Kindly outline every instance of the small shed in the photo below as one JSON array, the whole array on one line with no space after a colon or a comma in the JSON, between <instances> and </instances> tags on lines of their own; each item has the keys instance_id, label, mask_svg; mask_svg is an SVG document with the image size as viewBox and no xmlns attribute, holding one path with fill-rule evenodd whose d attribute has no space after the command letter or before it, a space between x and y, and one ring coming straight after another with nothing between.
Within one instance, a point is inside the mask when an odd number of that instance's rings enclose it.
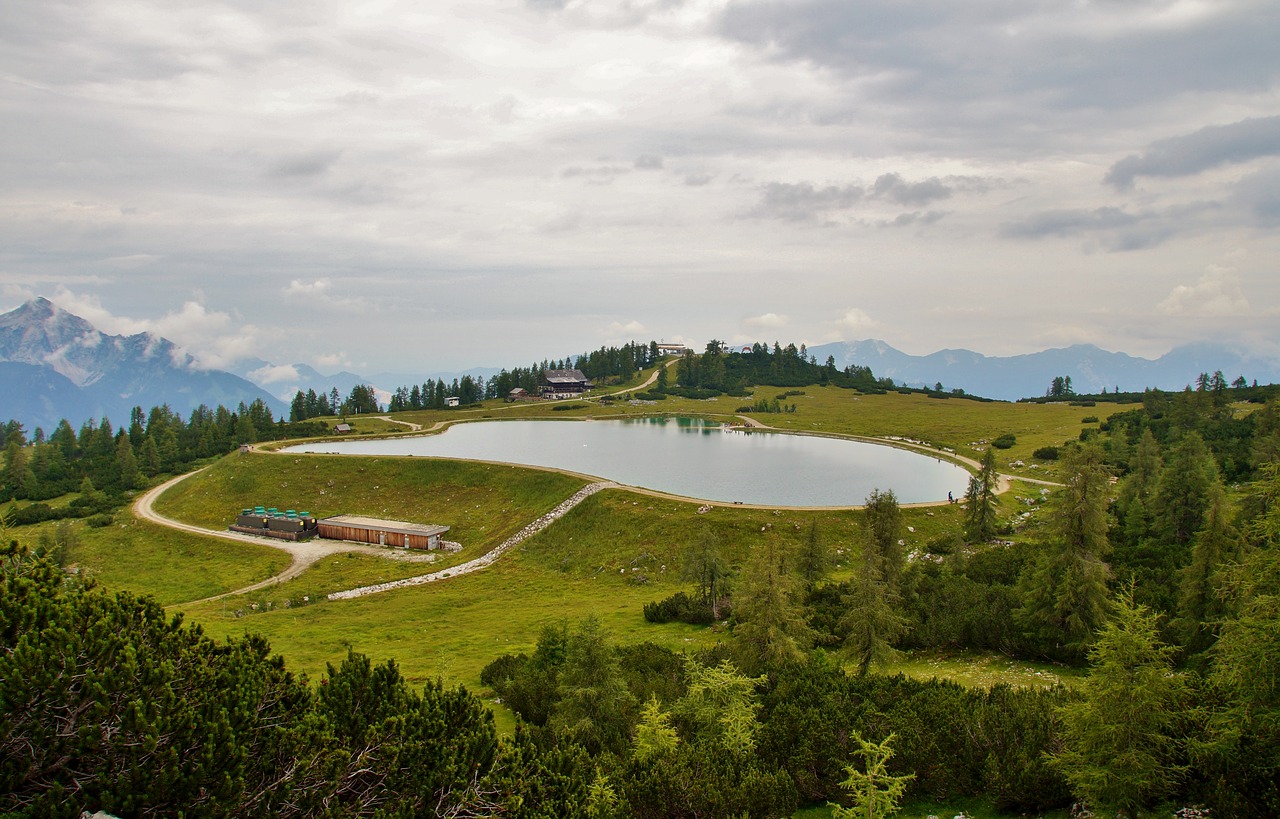
<instances>
[{"instance_id":1,"label":"small shed","mask_svg":"<svg viewBox=\"0 0 1280 819\"><path fill-rule=\"evenodd\" d=\"M460 398L455 396L450 396L445 398L445 403L446 407L458 407L460 404Z\"/></svg>"},{"instance_id":2,"label":"small shed","mask_svg":"<svg viewBox=\"0 0 1280 819\"><path fill-rule=\"evenodd\" d=\"M332 430L334 434L349 434L353 431L350 424L343 422L335 425Z\"/></svg>"},{"instance_id":3,"label":"small shed","mask_svg":"<svg viewBox=\"0 0 1280 819\"><path fill-rule=\"evenodd\" d=\"M338 515L317 521L318 534L322 538L407 548L435 550L441 547L440 537L450 530L448 526L412 523L351 515Z\"/></svg>"}]
</instances>

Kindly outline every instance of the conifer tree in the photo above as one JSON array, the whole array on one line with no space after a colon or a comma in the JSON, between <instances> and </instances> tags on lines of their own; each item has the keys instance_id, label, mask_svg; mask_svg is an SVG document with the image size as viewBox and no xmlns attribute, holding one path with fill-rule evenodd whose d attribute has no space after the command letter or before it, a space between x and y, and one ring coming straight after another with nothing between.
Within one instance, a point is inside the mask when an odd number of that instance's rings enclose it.
<instances>
[{"instance_id":1,"label":"conifer tree","mask_svg":"<svg viewBox=\"0 0 1280 819\"><path fill-rule=\"evenodd\" d=\"M1211 485L1204 525L1200 530L1193 545L1191 562L1181 573L1179 609L1179 625L1188 653L1200 653L1212 644L1216 628L1226 613L1217 589L1217 571L1223 564L1236 562L1240 555L1240 537L1230 519L1230 511L1224 490L1220 484Z\"/></svg>"},{"instance_id":2,"label":"conifer tree","mask_svg":"<svg viewBox=\"0 0 1280 819\"><path fill-rule=\"evenodd\" d=\"M967 507L965 522L965 533L967 538L974 543L983 543L990 540L997 532L996 510L999 475L996 471L994 448L988 448L983 457L979 473L970 478L965 498Z\"/></svg>"},{"instance_id":3,"label":"conifer tree","mask_svg":"<svg viewBox=\"0 0 1280 819\"><path fill-rule=\"evenodd\" d=\"M1063 749L1053 757L1053 764L1063 773L1077 795L1093 807L1118 811L1119 815L1131 817L1170 794L1184 772L1178 763L1179 741L1175 723L1188 689L1183 678L1172 670L1173 649L1159 642L1158 616L1144 606L1134 604L1131 587L1117 596L1111 617L1088 655L1093 666L1082 688L1082 698L1058 709L1063 723Z\"/></svg>"},{"instance_id":4,"label":"conifer tree","mask_svg":"<svg viewBox=\"0 0 1280 819\"><path fill-rule=\"evenodd\" d=\"M853 804L850 808L833 804L832 819L877 819L894 815L898 812L900 802L909 783L915 778L915 774L895 775L888 773L888 763L893 755L891 745L896 736L891 733L880 743L868 741L854 730L850 739L857 744L854 754L862 759L861 769L855 764L845 767L846 779L840 784L849 794Z\"/></svg>"},{"instance_id":5,"label":"conifer tree","mask_svg":"<svg viewBox=\"0 0 1280 819\"><path fill-rule=\"evenodd\" d=\"M734 596L734 616L737 621L733 633L734 652L740 667L748 673L764 673L788 664L804 662L806 650L811 641L811 634L798 599L798 585L788 565L786 552L776 540L770 539L756 549L749 560Z\"/></svg>"},{"instance_id":6,"label":"conifer tree","mask_svg":"<svg viewBox=\"0 0 1280 819\"><path fill-rule=\"evenodd\" d=\"M1051 534L1035 562L1025 571L1020 583L1022 605L1016 614L1024 630L1047 654L1081 658L1107 614L1107 582L1111 570L1104 560L1110 549L1107 533L1107 517L1109 478L1097 447L1075 447L1064 458L1065 485L1056 501Z\"/></svg>"}]
</instances>

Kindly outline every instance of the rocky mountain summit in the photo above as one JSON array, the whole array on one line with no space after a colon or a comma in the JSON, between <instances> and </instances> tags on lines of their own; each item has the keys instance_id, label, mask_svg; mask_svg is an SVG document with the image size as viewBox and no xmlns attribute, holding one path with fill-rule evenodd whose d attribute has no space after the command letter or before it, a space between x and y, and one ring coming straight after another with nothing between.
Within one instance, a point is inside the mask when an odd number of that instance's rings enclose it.
<instances>
[{"instance_id":1,"label":"rocky mountain summit","mask_svg":"<svg viewBox=\"0 0 1280 819\"><path fill-rule=\"evenodd\" d=\"M200 405L234 407L260 398L278 415L284 408L280 401L248 381L230 373L199 368L193 358L167 339L147 333L126 336L104 334L89 322L62 309L45 298L36 298L0 317L0 418L20 420L30 429L40 425L49 431L64 417L75 426L88 419L108 417L117 423L127 420L131 409L166 404L183 415Z\"/></svg>"}]
</instances>

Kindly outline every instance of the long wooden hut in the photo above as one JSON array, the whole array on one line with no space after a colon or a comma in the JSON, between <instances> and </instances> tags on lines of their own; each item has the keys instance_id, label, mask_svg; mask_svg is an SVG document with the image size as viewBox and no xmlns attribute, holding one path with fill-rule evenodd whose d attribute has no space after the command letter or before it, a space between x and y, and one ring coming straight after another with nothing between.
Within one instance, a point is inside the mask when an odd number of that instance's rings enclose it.
<instances>
[{"instance_id":1,"label":"long wooden hut","mask_svg":"<svg viewBox=\"0 0 1280 819\"><path fill-rule=\"evenodd\" d=\"M323 538L408 548L434 550L440 548L442 535L450 530L448 526L412 523L372 518L354 515L338 515L317 521L318 535Z\"/></svg>"}]
</instances>

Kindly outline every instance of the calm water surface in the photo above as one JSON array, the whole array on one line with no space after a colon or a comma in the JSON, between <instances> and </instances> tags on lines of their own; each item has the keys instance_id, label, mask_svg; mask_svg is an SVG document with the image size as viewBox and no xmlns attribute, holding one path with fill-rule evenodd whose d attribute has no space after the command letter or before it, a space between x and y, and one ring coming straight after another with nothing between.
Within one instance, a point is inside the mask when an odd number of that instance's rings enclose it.
<instances>
[{"instance_id":1,"label":"calm water surface","mask_svg":"<svg viewBox=\"0 0 1280 819\"><path fill-rule=\"evenodd\" d=\"M439 435L312 444L292 447L286 451L367 455L407 455L507 462L569 470L653 490L714 501L786 506L859 506L873 489L892 489L901 503L946 500L948 491L962 497L970 474L951 462L887 446L852 441L782 433L725 431L717 424L687 417L600 421L507 421L458 424Z\"/></svg>"}]
</instances>

